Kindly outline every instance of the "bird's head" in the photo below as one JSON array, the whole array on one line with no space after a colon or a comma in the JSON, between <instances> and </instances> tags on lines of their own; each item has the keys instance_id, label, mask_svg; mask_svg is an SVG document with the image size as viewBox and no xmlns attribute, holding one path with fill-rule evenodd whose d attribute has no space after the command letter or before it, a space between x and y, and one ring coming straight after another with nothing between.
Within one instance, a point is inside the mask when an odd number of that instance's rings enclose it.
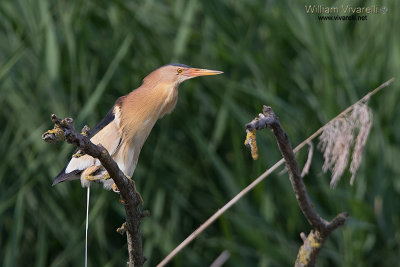
<instances>
[{"instance_id":1,"label":"bird's head","mask_svg":"<svg viewBox=\"0 0 400 267\"><path fill-rule=\"evenodd\" d=\"M147 76L144 80L144 82L149 81L149 82L154 81L158 83L169 84L176 86L186 80L197 77L202 76L211 75L215 75L223 73L222 71L194 68L181 64L174 63L172 64L165 65L157 69Z\"/></svg>"}]
</instances>

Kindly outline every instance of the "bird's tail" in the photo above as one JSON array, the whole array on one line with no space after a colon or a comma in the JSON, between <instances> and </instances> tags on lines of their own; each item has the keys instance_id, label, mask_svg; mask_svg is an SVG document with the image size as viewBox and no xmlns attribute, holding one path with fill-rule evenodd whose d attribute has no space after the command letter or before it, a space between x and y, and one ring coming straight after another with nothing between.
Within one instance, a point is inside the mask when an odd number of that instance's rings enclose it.
<instances>
[{"instance_id":1,"label":"bird's tail","mask_svg":"<svg viewBox=\"0 0 400 267\"><path fill-rule=\"evenodd\" d=\"M87 267L87 258L88 242L87 243L88 237L88 229L89 213L89 209L90 191L90 183L87 188L87 201L86 206L87 204L86 211L86 220L85 237L85 267Z\"/></svg>"}]
</instances>

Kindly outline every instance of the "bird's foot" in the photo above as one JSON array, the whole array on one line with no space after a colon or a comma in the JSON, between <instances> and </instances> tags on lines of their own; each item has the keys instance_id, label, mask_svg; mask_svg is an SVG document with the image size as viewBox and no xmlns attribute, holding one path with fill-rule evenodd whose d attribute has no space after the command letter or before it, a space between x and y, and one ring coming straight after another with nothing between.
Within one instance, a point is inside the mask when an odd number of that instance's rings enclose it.
<instances>
[{"instance_id":1,"label":"bird's foot","mask_svg":"<svg viewBox=\"0 0 400 267\"><path fill-rule=\"evenodd\" d=\"M100 175L89 175L85 176L85 180L86 179L90 181L106 180L111 178L107 171L105 172Z\"/></svg>"},{"instance_id":2,"label":"bird's foot","mask_svg":"<svg viewBox=\"0 0 400 267\"><path fill-rule=\"evenodd\" d=\"M112 189L114 192L119 194L120 192L116 184L114 183L111 188L112 188ZM131 176L126 175L126 177L130 180L128 181L132 181L132 180Z\"/></svg>"},{"instance_id":3,"label":"bird's foot","mask_svg":"<svg viewBox=\"0 0 400 267\"><path fill-rule=\"evenodd\" d=\"M130 182L133 188L133 190L139 200L142 206L144 203L143 199L142 197L138 191L136 190L136 186L134 181L133 181L131 177L126 175L126 176ZM116 184L114 183L111 188L114 192L119 194L120 192Z\"/></svg>"},{"instance_id":4,"label":"bird's foot","mask_svg":"<svg viewBox=\"0 0 400 267\"><path fill-rule=\"evenodd\" d=\"M84 179L91 181L95 181L100 179L95 176L89 175L84 177L86 178Z\"/></svg>"},{"instance_id":5,"label":"bird's foot","mask_svg":"<svg viewBox=\"0 0 400 267\"><path fill-rule=\"evenodd\" d=\"M106 171L103 176L103 179L106 180L110 179L111 178L108 172Z\"/></svg>"},{"instance_id":6,"label":"bird's foot","mask_svg":"<svg viewBox=\"0 0 400 267\"><path fill-rule=\"evenodd\" d=\"M113 191L114 192L119 194L120 192L116 184L114 183L111 188Z\"/></svg>"}]
</instances>

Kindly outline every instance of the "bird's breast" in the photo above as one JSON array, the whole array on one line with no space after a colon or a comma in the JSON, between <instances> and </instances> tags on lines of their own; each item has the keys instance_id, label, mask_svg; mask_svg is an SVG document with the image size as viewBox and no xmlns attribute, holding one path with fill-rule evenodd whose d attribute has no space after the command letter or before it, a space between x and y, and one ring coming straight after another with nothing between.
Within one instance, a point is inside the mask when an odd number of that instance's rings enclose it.
<instances>
[{"instance_id":1,"label":"bird's breast","mask_svg":"<svg viewBox=\"0 0 400 267\"><path fill-rule=\"evenodd\" d=\"M159 90L147 91L149 90L138 89L129 94L122 104L122 106L115 110L116 120L122 131L123 141L118 151L115 159L123 172L128 175L132 175L136 166L140 152L144 144L157 120L167 114L171 113L177 103L178 91L174 85L173 87L155 88Z\"/></svg>"}]
</instances>

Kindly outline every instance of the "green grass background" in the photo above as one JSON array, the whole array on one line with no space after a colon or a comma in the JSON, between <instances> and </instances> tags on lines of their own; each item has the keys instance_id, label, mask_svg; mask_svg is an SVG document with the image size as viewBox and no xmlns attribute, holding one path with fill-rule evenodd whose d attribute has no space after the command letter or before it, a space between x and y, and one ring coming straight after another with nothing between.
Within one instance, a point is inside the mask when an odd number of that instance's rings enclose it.
<instances>
[{"instance_id":1,"label":"green grass background","mask_svg":"<svg viewBox=\"0 0 400 267\"><path fill-rule=\"evenodd\" d=\"M330 174L322 174L322 153L315 152L311 172L304 180L314 203L321 216L331 220L340 211L348 211L351 217L344 226L331 235L319 256L318 266L396 266L400 260L400 134L399 84L400 64L400 1L257 1L253 0L99 1L1 0L0 8L0 266L82 266L84 261L85 192L78 181L51 187L51 181L67 161L74 148L68 144L50 145L41 141L41 134L51 127L50 114L73 117L79 130L85 123L92 127L102 118L118 97L139 86L143 77L160 65L172 62L225 71L223 75L190 80L180 86L180 98L175 111L158 122L143 148L134 178L152 217L144 219L142 229L147 266L155 265L206 219L267 168L281 158L272 134L266 131L258 135L260 159L253 162L243 143L245 137L244 124L260 112L263 104L272 105L295 146L341 111L372 89L393 76L398 80L370 100L374 122L354 186L349 185L350 174L346 172L335 191L329 188ZM232 253L226 266L292 266L301 243L299 232L309 232L310 227L299 210L287 176L274 173L211 226L173 260L171 266L208 266L224 249ZM124 222L124 211L115 194L93 185L92 189L89 234L89 266L123 266L127 258L126 240L114 231ZM305 13L304 5L314 3L334 6L348 3L354 6L386 5L388 14L370 14L365 22L320 22L315 15ZM307 152L303 150L298 157L300 164L304 164Z\"/></svg>"}]
</instances>

